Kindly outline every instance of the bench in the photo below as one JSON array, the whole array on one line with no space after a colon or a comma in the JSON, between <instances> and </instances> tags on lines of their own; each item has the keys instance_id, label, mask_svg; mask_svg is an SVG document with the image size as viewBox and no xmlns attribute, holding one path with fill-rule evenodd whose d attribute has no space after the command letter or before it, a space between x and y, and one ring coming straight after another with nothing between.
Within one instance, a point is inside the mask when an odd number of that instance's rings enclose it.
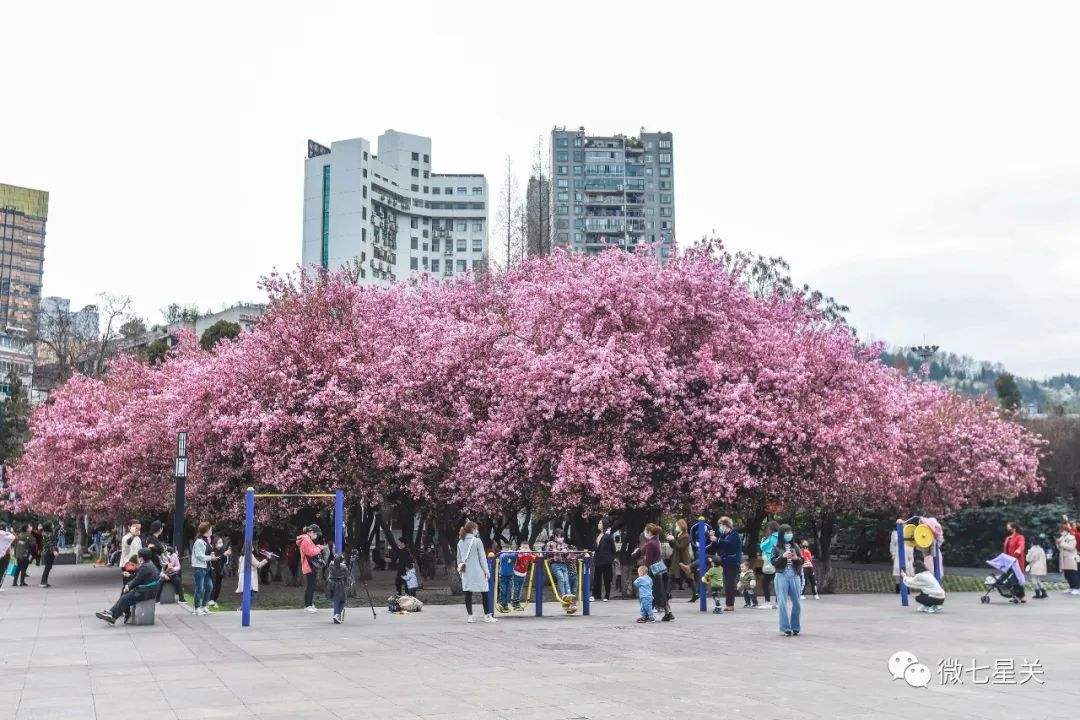
<instances>
[{"instance_id":1,"label":"bench","mask_svg":"<svg viewBox=\"0 0 1080 720\"><path fill-rule=\"evenodd\" d=\"M163 584L160 599L161 604L176 604L176 596L175 587L171 582Z\"/></svg>"},{"instance_id":2,"label":"bench","mask_svg":"<svg viewBox=\"0 0 1080 720\"><path fill-rule=\"evenodd\" d=\"M132 609L129 625L154 625L155 620L156 600L153 598L139 601Z\"/></svg>"}]
</instances>

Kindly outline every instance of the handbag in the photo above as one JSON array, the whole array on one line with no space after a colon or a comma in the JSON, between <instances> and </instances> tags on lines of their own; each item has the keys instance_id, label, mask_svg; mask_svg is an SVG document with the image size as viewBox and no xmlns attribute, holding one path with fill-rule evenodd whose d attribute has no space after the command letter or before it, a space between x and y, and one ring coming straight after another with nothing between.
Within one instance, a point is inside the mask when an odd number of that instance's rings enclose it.
<instances>
[{"instance_id":1,"label":"handbag","mask_svg":"<svg viewBox=\"0 0 1080 720\"><path fill-rule=\"evenodd\" d=\"M329 552L324 547L324 550L317 554L308 558L309 566L314 570L321 570L326 566L328 559Z\"/></svg>"},{"instance_id":2,"label":"handbag","mask_svg":"<svg viewBox=\"0 0 1080 720\"><path fill-rule=\"evenodd\" d=\"M771 575L775 574L776 570L771 561L771 557L764 557L763 555L762 568L761 567L763 574Z\"/></svg>"},{"instance_id":3,"label":"handbag","mask_svg":"<svg viewBox=\"0 0 1080 720\"><path fill-rule=\"evenodd\" d=\"M130 561L125 563L122 569L123 573L133 573L137 571L138 567L135 562Z\"/></svg>"},{"instance_id":4,"label":"handbag","mask_svg":"<svg viewBox=\"0 0 1080 720\"><path fill-rule=\"evenodd\" d=\"M649 566L649 570L652 575L657 576L662 574L668 571L667 565L661 559L654 563Z\"/></svg>"},{"instance_id":5,"label":"handbag","mask_svg":"<svg viewBox=\"0 0 1080 720\"><path fill-rule=\"evenodd\" d=\"M477 540L474 536L468 548L465 556L463 560L459 562L457 568L459 574L464 574L466 570L466 565L467 561L471 554Z\"/></svg>"}]
</instances>

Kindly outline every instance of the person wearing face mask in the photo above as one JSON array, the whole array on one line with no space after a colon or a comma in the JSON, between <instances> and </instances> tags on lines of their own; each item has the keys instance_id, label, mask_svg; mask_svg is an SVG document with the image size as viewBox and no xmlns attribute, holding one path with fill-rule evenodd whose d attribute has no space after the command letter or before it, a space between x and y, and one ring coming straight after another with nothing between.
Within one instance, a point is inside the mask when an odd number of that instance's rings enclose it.
<instances>
[{"instance_id":1,"label":"person wearing face mask","mask_svg":"<svg viewBox=\"0 0 1080 720\"><path fill-rule=\"evenodd\" d=\"M718 555L724 581L725 604L724 612L734 612L736 590L742 557L742 540L738 532L734 530L732 521L730 517L724 516L718 520L718 533L710 532L710 543L707 547L707 553Z\"/></svg>"},{"instance_id":2,"label":"person wearing face mask","mask_svg":"<svg viewBox=\"0 0 1080 720\"><path fill-rule=\"evenodd\" d=\"M1018 563L1018 567L1023 568L1026 561L1026 540L1018 523L1011 521L1006 524L1006 537L1003 544L1003 552L1015 558ZM1023 586L1017 587L1017 594L1021 603L1026 603Z\"/></svg>"},{"instance_id":3,"label":"person wearing face mask","mask_svg":"<svg viewBox=\"0 0 1080 720\"><path fill-rule=\"evenodd\" d=\"M776 569L771 563L772 553L779 540L778 533L779 524L775 521L769 521L764 538L759 543L760 555L762 559L763 591L765 602L758 607L771 610L774 606L770 603L770 596L773 585Z\"/></svg>"},{"instance_id":4,"label":"person wearing face mask","mask_svg":"<svg viewBox=\"0 0 1080 720\"><path fill-rule=\"evenodd\" d=\"M776 600L779 613L779 629L785 636L798 636L801 630L801 612L800 597L802 590L800 572L803 561L798 544L795 540L791 525L784 524L779 527L778 533L779 539L772 551L772 563L776 571Z\"/></svg>"},{"instance_id":5,"label":"person wearing face mask","mask_svg":"<svg viewBox=\"0 0 1080 720\"><path fill-rule=\"evenodd\" d=\"M608 602L610 598L610 593L613 576L613 564L615 559L616 549L611 529L608 522L601 520L598 526L599 533L596 540L595 553L592 560L593 570L593 587L592 591L593 599Z\"/></svg>"}]
</instances>

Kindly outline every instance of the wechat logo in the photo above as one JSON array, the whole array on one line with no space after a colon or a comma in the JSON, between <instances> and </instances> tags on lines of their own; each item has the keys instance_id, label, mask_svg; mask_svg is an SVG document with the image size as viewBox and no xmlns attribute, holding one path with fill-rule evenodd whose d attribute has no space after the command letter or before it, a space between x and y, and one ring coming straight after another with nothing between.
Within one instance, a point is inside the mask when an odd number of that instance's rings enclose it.
<instances>
[{"instance_id":1,"label":"wechat logo","mask_svg":"<svg viewBox=\"0 0 1080 720\"><path fill-rule=\"evenodd\" d=\"M927 687L931 680L931 670L925 665L919 662L915 655L907 651L898 651L891 656L888 661L888 668L893 680L902 679L912 687Z\"/></svg>"}]
</instances>

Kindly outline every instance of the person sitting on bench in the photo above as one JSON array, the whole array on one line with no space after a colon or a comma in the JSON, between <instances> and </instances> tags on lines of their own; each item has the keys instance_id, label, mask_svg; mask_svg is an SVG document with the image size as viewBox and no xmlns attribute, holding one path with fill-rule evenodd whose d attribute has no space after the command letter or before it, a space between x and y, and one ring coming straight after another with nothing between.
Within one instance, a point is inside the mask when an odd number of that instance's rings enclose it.
<instances>
[{"instance_id":1,"label":"person sitting on bench","mask_svg":"<svg viewBox=\"0 0 1080 720\"><path fill-rule=\"evenodd\" d=\"M128 615L130 611L138 602L155 598L160 579L161 573L151 561L152 551L144 548L138 551L137 556L138 568L130 580L124 587L124 591L115 605L109 610L95 613L96 617L110 624L114 624L121 615Z\"/></svg>"}]
</instances>

